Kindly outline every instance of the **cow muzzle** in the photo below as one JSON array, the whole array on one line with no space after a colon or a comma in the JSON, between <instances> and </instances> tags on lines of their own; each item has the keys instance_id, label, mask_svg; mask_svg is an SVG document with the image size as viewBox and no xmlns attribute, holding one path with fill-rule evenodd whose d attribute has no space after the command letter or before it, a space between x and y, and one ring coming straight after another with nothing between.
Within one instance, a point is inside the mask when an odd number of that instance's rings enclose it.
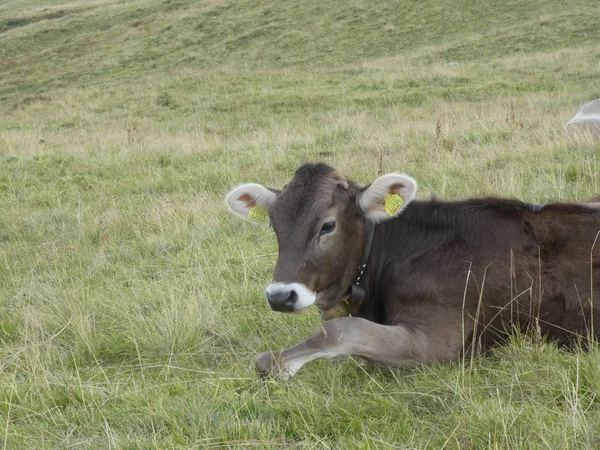
<instances>
[{"instance_id":1,"label":"cow muzzle","mask_svg":"<svg viewBox=\"0 0 600 450\"><path fill-rule=\"evenodd\" d=\"M269 307L274 311L285 312L292 312L302 310L315 303L316 297L316 293L299 283L281 283L277 282L269 285L266 290L266 295Z\"/></svg>"}]
</instances>

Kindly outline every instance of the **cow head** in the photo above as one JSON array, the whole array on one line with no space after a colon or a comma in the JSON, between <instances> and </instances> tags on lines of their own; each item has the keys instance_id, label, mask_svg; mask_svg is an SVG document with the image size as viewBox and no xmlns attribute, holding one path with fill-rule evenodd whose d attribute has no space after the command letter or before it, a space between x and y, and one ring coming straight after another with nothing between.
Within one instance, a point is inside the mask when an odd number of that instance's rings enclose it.
<instances>
[{"instance_id":1,"label":"cow head","mask_svg":"<svg viewBox=\"0 0 600 450\"><path fill-rule=\"evenodd\" d=\"M407 204L414 199L417 187L416 182L407 175L395 173L383 175L365 188L347 179L334 169L324 164L308 164L297 169L291 182L281 191L266 188L258 184L247 184L236 187L224 199L230 212L254 224L271 224L277 236L279 255L272 282L265 291L270 309L285 312L299 311L313 304L324 310L331 308L343 297L357 273L364 249L364 224L366 220L378 223L398 216Z\"/></svg>"}]
</instances>

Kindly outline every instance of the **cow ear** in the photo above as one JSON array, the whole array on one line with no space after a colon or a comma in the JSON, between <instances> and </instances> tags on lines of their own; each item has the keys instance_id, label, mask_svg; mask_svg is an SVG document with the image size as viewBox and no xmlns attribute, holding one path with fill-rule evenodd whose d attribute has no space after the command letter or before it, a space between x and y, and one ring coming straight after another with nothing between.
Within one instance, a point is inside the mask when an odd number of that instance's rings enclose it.
<instances>
[{"instance_id":1,"label":"cow ear","mask_svg":"<svg viewBox=\"0 0 600 450\"><path fill-rule=\"evenodd\" d=\"M365 214L365 217L375 223L381 222L397 216L401 213L408 203L414 199L417 189L417 182L406 174L390 173L377 178L373 183L363 189L358 195L357 200L359 206Z\"/></svg>"},{"instance_id":2,"label":"cow ear","mask_svg":"<svg viewBox=\"0 0 600 450\"><path fill-rule=\"evenodd\" d=\"M279 193L278 191L270 190L259 184L244 184L234 188L229 192L225 198L225 202L230 212L239 217L251 223L259 225L264 224L269 224L269 218L268 213L269 209Z\"/></svg>"}]
</instances>

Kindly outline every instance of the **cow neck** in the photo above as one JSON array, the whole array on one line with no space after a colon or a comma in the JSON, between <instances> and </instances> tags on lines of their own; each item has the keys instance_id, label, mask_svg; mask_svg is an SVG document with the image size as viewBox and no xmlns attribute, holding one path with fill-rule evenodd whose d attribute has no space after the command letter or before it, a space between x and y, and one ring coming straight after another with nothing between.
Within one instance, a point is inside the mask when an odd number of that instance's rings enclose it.
<instances>
[{"instance_id":1,"label":"cow neck","mask_svg":"<svg viewBox=\"0 0 600 450\"><path fill-rule=\"evenodd\" d=\"M365 274L374 238L375 225L376 224L369 220L364 220L364 238L365 242L363 256L358 269L358 274L350 286L349 287L348 297L359 305L365 298L365 289L361 287L361 283L365 277L364 274Z\"/></svg>"}]
</instances>

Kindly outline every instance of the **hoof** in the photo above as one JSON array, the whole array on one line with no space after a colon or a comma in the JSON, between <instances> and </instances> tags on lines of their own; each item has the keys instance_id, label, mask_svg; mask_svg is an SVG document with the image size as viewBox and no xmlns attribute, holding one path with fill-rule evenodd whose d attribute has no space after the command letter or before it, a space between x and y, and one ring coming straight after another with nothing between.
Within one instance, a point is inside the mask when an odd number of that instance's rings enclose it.
<instances>
[{"instance_id":1,"label":"hoof","mask_svg":"<svg viewBox=\"0 0 600 450\"><path fill-rule=\"evenodd\" d=\"M280 356L280 352L269 352L264 352L258 355L255 360L255 364L257 373L261 378L276 378L284 380L290 379L291 375L286 371Z\"/></svg>"}]
</instances>

